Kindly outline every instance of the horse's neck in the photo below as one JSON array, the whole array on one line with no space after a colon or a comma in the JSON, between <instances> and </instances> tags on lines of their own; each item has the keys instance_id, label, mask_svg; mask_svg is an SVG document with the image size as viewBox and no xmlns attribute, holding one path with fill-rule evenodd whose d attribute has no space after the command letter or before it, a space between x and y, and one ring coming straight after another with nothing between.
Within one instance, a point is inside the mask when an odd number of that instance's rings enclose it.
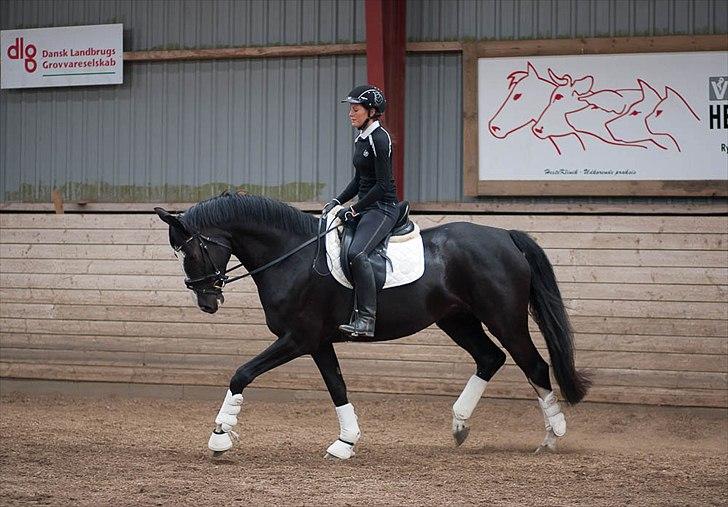
<instances>
[{"instance_id":1,"label":"horse's neck","mask_svg":"<svg viewBox=\"0 0 728 507\"><path fill-rule=\"evenodd\" d=\"M233 253L248 270L253 270L279 257L309 239L305 234L283 230L267 224L240 224L230 231Z\"/></svg>"}]
</instances>

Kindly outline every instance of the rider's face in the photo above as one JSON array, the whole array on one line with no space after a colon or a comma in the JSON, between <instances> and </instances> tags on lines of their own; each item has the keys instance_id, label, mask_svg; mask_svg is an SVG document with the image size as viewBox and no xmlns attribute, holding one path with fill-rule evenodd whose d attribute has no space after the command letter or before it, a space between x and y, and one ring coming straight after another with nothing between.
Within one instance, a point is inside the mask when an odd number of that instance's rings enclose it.
<instances>
[{"instance_id":1,"label":"rider's face","mask_svg":"<svg viewBox=\"0 0 728 507\"><path fill-rule=\"evenodd\" d=\"M349 112L349 118L353 127L357 128L361 128L368 118L369 116L369 112L366 108L359 104L351 104Z\"/></svg>"}]
</instances>

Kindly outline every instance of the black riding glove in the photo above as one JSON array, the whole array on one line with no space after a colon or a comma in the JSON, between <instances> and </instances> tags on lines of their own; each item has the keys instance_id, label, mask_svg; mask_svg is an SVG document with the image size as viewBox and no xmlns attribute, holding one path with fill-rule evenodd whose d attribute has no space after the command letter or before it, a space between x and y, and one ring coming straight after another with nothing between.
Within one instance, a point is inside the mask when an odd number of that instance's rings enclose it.
<instances>
[{"instance_id":1,"label":"black riding glove","mask_svg":"<svg viewBox=\"0 0 728 507\"><path fill-rule=\"evenodd\" d=\"M325 216L336 206L341 204L337 199L333 199L333 200L328 202L324 207L322 211L322 215Z\"/></svg>"},{"instance_id":2,"label":"black riding glove","mask_svg":"<svg viewBox=\"0 0 728 507\"><path fill-rule=\"evenodd\" d=\"M336 215L342 222L347 222L345 221L351 220L358 215L351 206L348 208L343 208L338 211Z\"/></svg>"}]
</instances>

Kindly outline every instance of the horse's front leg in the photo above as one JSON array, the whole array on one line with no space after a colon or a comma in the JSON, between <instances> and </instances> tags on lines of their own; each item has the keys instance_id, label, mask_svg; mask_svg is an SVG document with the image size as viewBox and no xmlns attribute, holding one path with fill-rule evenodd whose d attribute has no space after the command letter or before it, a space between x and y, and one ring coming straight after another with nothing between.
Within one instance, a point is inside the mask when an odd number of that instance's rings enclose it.
<instances>
[{"instance_id":1,"label":"horse's front leg","mask_svg":"<svg viewBox=\"0 0 728 507\"><path fill-rule=\"evenodd\" d=\"M351 457L355 454L353 449L361 435L357 419L352 405L348 402L346 388L335 351L332 343L324 342L317 351L311 354L319 370L334 403L340 427L339 438L328 447L326 457L332 456L343 460Z\"/></svg>"},{"instance_id":2,"label":"horse's front leg","mask_svg":"<svg viewBox=\"0 0 728 507\"><path fill-rule=\"evenodd\" d=\"M279 338L261 353L237 369L231 380L228 392L215 419L216 427L209 439L208 446L217 456L233 447L233 438L237 438L237 434L233 429L237 423L237 416L241 409L243 401L242 390L258 376L274 368L292 360L306 353L291 336L287 335Z\"/></svg>"}]
</instances>

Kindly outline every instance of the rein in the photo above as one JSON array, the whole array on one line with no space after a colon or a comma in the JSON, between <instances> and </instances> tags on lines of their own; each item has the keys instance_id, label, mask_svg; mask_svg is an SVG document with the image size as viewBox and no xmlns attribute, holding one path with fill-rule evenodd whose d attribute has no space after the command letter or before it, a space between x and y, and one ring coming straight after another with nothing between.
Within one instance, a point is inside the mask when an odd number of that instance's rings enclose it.
<instances>
[{"instance_id":1,"label":"rein","mask_svg":"<svg viewBox=\"0 0 728 507\"><path fill-rule=\"evenodd\" d=\"M227 274L243 266L242 262L229 269L220 270L212 259L207 248L207 243L218 245L232 252L230 245L199 233L194 233L184 244L196 239L204 255L216 272L204 276L193 279L186 278L185 283L188 289L204 293L219 294L224 286L235 281L257 274L281 262L316 241L323 237L338 226L333 224L330 228L320 233L286 253L260 267L241 275L230 277ZM200 285L207 282L212 279L214 280L212 287L200 287ZM183 245L180 245L175 251L180 251Z\"/></svg>"}]
</instances>

